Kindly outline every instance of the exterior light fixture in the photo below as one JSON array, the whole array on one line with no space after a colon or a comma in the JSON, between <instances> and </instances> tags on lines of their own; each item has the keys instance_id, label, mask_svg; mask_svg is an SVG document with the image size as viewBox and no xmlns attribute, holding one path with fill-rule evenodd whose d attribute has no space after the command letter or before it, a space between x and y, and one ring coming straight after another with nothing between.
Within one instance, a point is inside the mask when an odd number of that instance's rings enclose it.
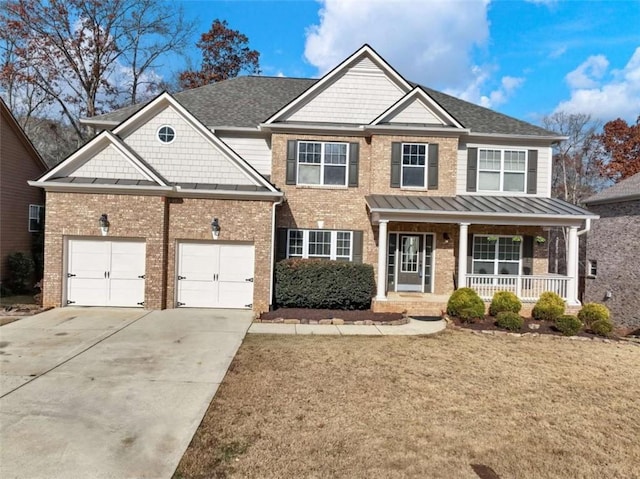
<instances>
[{"instance_id":1,"label":"exterior light fixture","mask_svg":"<svg viewBox=\"0 0 640 479\"><path fill-rule=\"evenodd\" d=\"M211 229L212 237L214 240L219 238L220 233L221 229L220 227L218 218L213 218L212 222L211 223Z\"/></svg>"},{"instance_id":2,"label":"exterior light fixture","mask_svg":"<svg viewBox=\"0 0 640 479\"><path fill-rule=\"evenodd\" d=\"M444 232L443 235L443 240L445 244L448 244L450 240L450 236L448 232Z\"/></svg>"},{"instance_id":3,"label":"exterior light fixture","mask_svg":"<svg viewBox=\"0 0 640 479\"><path fill-rule=\"evenodd\" d=\"M110 223L109 223L107 214L102 214L99 220L99 224L102 236L107 236L109 229Z\"/></svg>"}]
</instances>

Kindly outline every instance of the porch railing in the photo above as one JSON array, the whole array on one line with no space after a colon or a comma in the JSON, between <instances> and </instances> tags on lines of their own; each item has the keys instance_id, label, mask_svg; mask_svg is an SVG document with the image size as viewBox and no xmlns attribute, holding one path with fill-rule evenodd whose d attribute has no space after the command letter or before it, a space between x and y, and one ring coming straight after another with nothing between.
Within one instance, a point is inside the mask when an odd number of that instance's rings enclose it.
<instances>
[{"instance_id":1,"label":"porch railing","mask_svg":"<svg viewBox=\"0 0 640 479\"><path fill-rule=\"evenodd\" d=\"M466 278L466 286L475 290L484 301L490 301L494 293L500 291L510 291L516 294L522 301L533 302L537 301L541 294L546 291L551 291L556 293L566 300L569 298L567 294L569 278L565 276L556 275L550 276L514 275L501 275L469 274Z\"/></svg>"}]
</instances>

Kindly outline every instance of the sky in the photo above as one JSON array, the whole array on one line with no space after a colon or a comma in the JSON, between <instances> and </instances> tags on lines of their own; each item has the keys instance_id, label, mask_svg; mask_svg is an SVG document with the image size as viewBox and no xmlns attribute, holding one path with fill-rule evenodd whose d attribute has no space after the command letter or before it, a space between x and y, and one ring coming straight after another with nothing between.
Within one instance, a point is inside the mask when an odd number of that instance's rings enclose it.
<instances>
[{"instance_id":1,"label":"sky","mask_svg":"<svg viewBox=\"0 0 640 479\"><path fill-rule=\"evenodd\" d=\"M405 78L532 123L540 123L543 116L559 111L591 114L593 118L605 122L619 117L633 123L640 114L640 0L594 1L562 0L281 0L181 0L187 17L197 23L194 44L199 34L209 29L214 19L226 20L231 28L241 31L248 37L250 47L259 51L262 74L271 76L321 77L365 43L369 44ZM199 52L194 48L188 55L198 59ZM165 65L164 76L171 71Z\"/></svg>"}]
</instances>

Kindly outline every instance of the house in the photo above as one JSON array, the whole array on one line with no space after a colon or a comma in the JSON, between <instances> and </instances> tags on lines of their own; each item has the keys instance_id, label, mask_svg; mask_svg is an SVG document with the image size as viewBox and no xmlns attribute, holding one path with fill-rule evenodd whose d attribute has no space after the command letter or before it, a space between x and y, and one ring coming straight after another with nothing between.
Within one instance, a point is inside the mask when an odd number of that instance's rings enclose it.
<instances>
[{"instance_id":1,"label":"house","mask_svg":"<svg viewBox=\"0 0 640 479\"><path fill-rule=\"evenodd\" d=\"M164 93L152 101L85 120L103 132L33 184L47 190L44 302L56 306L68 304L164 307L234 307L265 311L272 305L274 261L284 258L316 258L371 263L377 274L377 291L373 306L376 311L407 310L414 313L438 310L457 286L472 286L487 300L497 290L512 290L525 300L534 301L542 291L555 290L571 304L577 304L577 231L594 216L585 210L550 197L552 144L564 138L554 133L407 81L366 44L319 80L259 77L237 78L172 95ZM545 227L568 226L571 263L568 276L548 275Z\"/></svg>"},{"instance_id":2,"label":"house","mask_svg":"<svg viewBox=\"0 0 640 479\"><path fill-rule=\"evenodd\" d=\"M18 252L31 256L33 234L41 230L41 217L44 206L44 193L42 189L28 186L27 182L42 175L48 168L3 100L0 97L0 282L5 282L8 278L8 268L7 259L10 254Z\"/></svg>"},{"instance_id":3,"label":"house","mask_svg":"<svg viewBox=\"0 0 640 479\"><path fill-rule=\"evenodd\" d=\"M587 267L585 285L585 301L603 303L610 309L613 321L618 327L636 330L640 328L640 297L637 292L640 285L640 203L640 172L588 198L584 203L592 211L600 216L587 235Z\"/></svg>"}]
</instances>

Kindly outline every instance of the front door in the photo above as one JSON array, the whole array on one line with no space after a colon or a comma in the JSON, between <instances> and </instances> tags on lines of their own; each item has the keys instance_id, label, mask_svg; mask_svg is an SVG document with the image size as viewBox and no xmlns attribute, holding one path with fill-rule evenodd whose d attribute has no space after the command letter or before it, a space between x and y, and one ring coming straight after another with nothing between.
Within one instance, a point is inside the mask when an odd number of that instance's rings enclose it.
<instances>
[{"instance_id":1,"label":"front door","mask_svg":"<svg viewBox=\"0 0 640 479\"><path fill-rule=\"evenodd\" d=\"M422 259L423 241L423 235L399 234L398 251L399 260L398 265L398 291L423 291L422 284L422 273L423 263Z\"/></svg>"}]
</instances>

